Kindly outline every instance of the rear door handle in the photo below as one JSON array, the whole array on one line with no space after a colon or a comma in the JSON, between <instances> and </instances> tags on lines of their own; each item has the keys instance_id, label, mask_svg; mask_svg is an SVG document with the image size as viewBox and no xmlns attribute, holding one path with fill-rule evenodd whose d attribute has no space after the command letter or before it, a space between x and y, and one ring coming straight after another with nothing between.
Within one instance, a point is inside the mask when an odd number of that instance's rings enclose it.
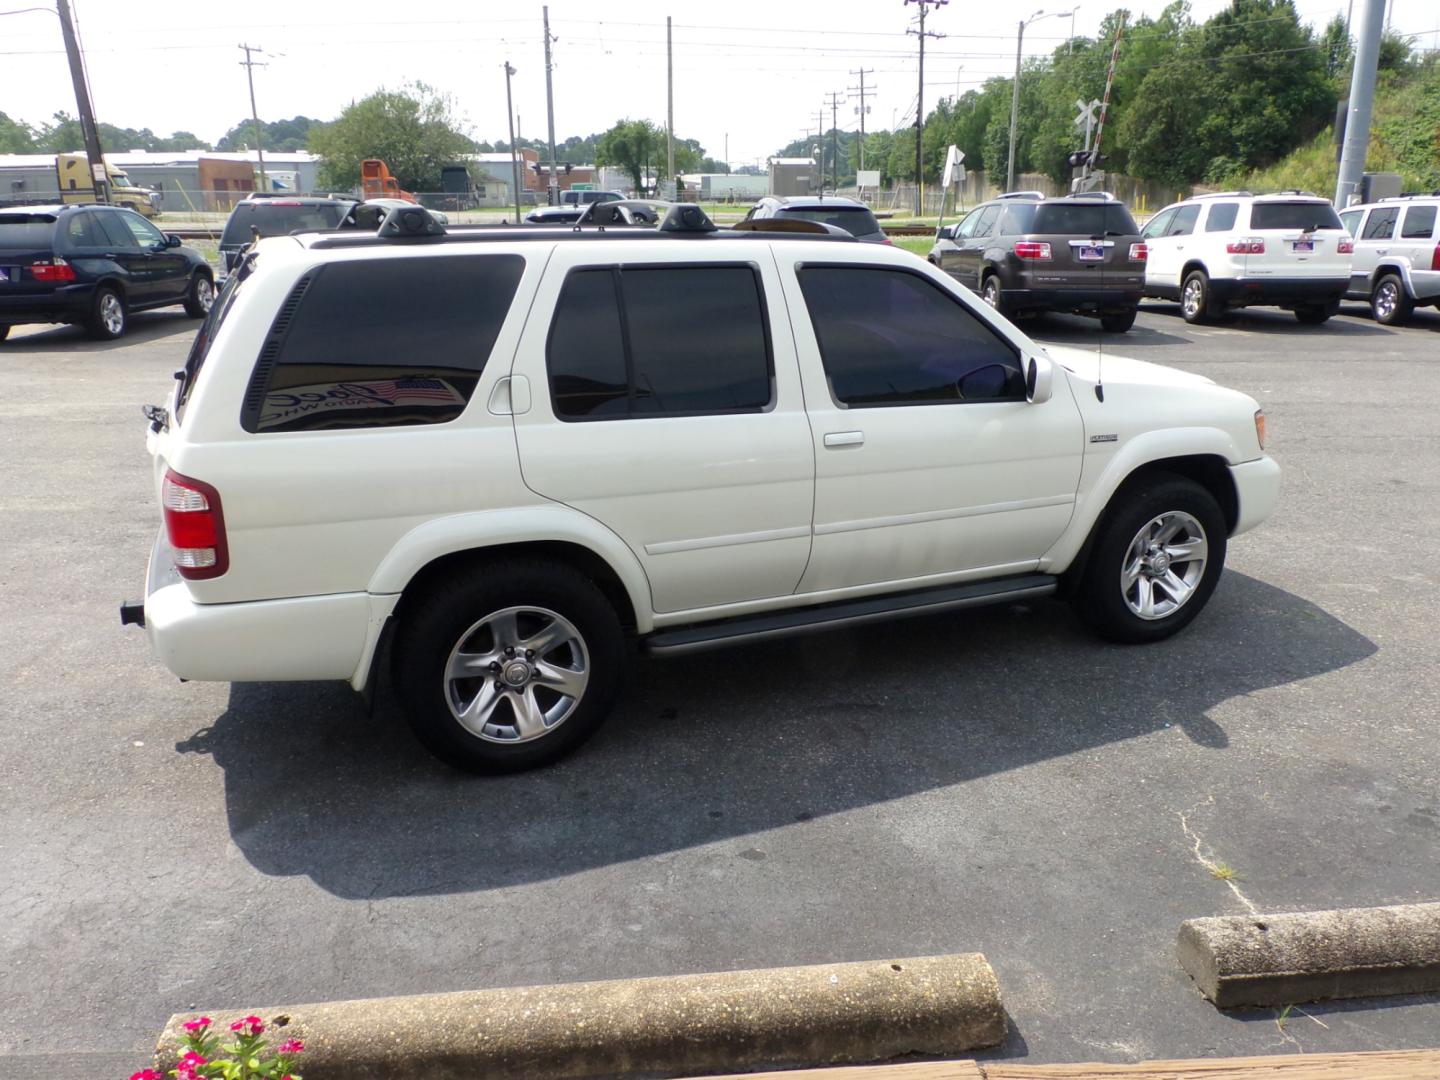
<instances>
[{"instance_id":1,"label":"rear door handle","mask_svg":"<svg viewBox=\"0 0 1440 1080\"><path fill-rule=\"evenodd\" d=\"M848 431L846 432L828 433L824 435L824 446L829 447L859 446L864 444L864 434L860 431Z\"/></svg>"}]
</instances>

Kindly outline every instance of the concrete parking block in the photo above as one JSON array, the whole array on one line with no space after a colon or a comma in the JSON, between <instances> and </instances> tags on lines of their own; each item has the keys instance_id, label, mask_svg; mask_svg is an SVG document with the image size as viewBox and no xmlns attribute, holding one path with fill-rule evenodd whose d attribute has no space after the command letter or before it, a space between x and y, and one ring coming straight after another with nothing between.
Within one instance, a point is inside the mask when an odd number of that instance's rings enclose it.
<instances>
[{"instance_id":1,"label":"concrete parking block","mask_svg":"<svg viewBox=\"0 0 1440 1080\"><path fill-rule=\"evenodd\" d=\"M1397 906L1194 919L1181 924L1177 946L1179 960L1204 995L1218 1007L1271 1006L1325 999L1440 992L1440 902Z\"/></svg>"},{"instance_id":2,"label":"concrete parking block","mask_svg":"<svg viewBox=\"0 0 1440 1080\"><path fill-rule=\"evenodd\" d=\"M964 954L879 961L515 988L211 1012L219 1031L250 1012L263 1018L278 1041L297 1037L305 1043L302 1067L307 1080L438 1078L574 1077L642 1073L687 1074L759 1066L880 1061L906 1054L940 1055L999 1044L1005 1036L1006 1020L995 975L982 954ZM156 1047L156 1065L163 1073L174 1066L183 1049L183 1023L200 1014L172 1015Z\"/></svg>"}]
</instances>

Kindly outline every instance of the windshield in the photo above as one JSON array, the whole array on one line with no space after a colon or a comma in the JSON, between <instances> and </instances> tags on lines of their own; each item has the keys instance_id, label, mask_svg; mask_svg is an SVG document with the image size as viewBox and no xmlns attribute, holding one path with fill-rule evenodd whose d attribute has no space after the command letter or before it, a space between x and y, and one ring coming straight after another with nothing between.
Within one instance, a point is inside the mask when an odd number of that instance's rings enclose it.
<instances>
[{"instance_id":1,"label":"windshield","mask_svg":"<svg viewBox=\"0 0 1440 1080\"><path fill-rule=\"evenodd\" d=\"M1309 231L1319 228L1342 229L1342 224L1332 205L1325 202L1257 202L1252 204L1250 228L1255 230L1270 229L1287 229Z\"/></svg>"},{"instance_id":2,"label":"windshield","mask_svg":"<svg viewBox=\"0 0 1440 1080\"><path fill-rule=\"evenodd\" d=\"M282 236L298 230L328 230L338 227L350 205L341 203L305 204L277 201L238 204L227 222L221 241L222 244L242 244L250 242L252 224L259 232L261 237Z\"/></svg>"},{"instance_id":3,"label":"windshield","mask_svg":"<svg viewBox=\"0 0 1440 1080\"><path fill-rule=\"evenodd\" d=\"M878 222L871 211L866 207L827 206L823 207L795 208L785 207L776 212L778 217L806 220L839 227L855 236L871 235L882 232Z\"/></svg>"},{"instance_id":4,"label":"windshield","mask_svg":"<svg viewBox=\"0 0 1440 1080\"><path fill-rule=\"evenodd\" d=\"M28 214L0 214L0 249L28 249L48 247L51 241L55 220L54 215Z\"/></svg>"},{"instance_id":5,"label":"windshield","mask_svg":"<svg viewBox=\"0 0 1440 1080\"><path fill-rule=\"evenodd\" d=\"M1031 232L1039 234L1067 234L1098 236L1111 233L1123 235L1137 234L1139 230L1127 208L1117 203L1099 203L1089 204L1076 202L1072 203L1045 203L1037 208Z\"/></svg>"}]
</instances>

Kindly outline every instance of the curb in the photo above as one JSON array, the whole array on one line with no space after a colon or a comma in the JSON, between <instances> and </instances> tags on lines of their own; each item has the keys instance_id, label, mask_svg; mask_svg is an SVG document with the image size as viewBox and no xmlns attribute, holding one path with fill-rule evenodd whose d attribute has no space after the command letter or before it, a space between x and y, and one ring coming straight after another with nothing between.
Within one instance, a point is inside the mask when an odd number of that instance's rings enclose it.
<instances>
[{"instance_id":1,"label":"curb","mask_svg":"<svg viewBox=\"0 0 1440 1080\"><path fill-rule=\"evenodd\" d=\"M911 1053L940 1056L1000 1044L1007 1028L994 971L980 953L892 960L464 992L211 1012L219 1031L250 1011L262 1017L278 1037L304 1039L303 1073L308 1080L442 1078L574 1077L629 1073L704 1073L763 1066L880 1061ZM183 1023L199 1014L172 1015L161 1035L155 1053L156 1068L167 1074L183 1051Z\"/></svg>"},{"instance_id":2,"label":"curb","mask_svg":"<svg viewBox=\"0 0 1440 1080\"><path fill-rule=\"evenodd\" d=\"M1194 919L1182 923L1177 942L1178 961L1205 996L1219 1008L1242 1006L1274 1006L1324 999L1440 992L1440 902L1397 906Z\"/></svg>"}]
</instances>

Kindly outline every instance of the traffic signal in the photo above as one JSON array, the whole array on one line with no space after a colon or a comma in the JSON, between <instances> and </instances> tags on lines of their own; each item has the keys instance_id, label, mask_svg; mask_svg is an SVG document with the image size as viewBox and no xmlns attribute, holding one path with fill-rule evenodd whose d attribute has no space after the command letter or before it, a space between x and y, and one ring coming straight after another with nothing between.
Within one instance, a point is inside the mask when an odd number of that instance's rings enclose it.
<instances>
[{"instance_id":1,"label":"traffic signal","mask_svg":"<svg viewBox=\"0 0 1440 1080\"><path fill-rule=\"evenodd\" d=\"M1071 168L1079 168L1087 166L1098 169L1101 164L1107 159L1108 155L1102 154L1095 151L1082 150L1071 152L1067 157L1067 162Z\"/></svg>"}]
</instances>

